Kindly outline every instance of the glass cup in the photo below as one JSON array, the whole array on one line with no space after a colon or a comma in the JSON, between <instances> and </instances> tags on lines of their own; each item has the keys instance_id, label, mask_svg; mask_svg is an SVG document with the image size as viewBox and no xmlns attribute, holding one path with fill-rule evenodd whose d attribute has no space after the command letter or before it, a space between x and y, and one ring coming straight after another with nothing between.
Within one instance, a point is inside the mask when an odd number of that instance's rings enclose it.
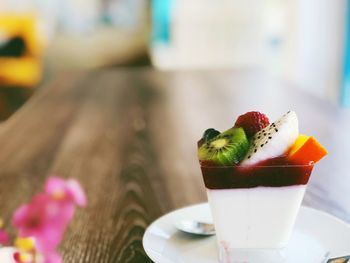
<instances>
[{"instance_id":1,"label":"glass cup","mask_svg":"<svg viewBox=\"0 0 350 263\"><path fill-rule=\"evenodd\" d=\"M215 226L219 251L220 262L230 263L243 262L281 262L281 249L287 245L304 195L307 184L313 168L313 164L305 165L279 165L257 166L229 166L221 167L200 165Z\"/></svg>"}]
</instances>

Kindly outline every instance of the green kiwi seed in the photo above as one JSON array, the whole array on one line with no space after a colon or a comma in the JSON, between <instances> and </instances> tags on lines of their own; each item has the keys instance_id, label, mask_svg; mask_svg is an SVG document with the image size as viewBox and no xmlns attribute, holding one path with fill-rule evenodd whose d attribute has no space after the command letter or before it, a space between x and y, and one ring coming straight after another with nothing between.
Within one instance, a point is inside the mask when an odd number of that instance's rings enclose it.
<instances>
[{"instance_id":1,"label":"green kiwi seed","mask_svg":"<svg viewBox=\"0 0 350 263\"><path fill-rule=\"evenodd\" d=\"M243 159L249 148L249 142L243 129L241 128L232 128L218 135L212 140L205 143L198 149L198 154L199 160L204 161L208 161L214 164L219 165L227 166L228 165L233 165L237 164Z\"/></svg>"}]
</instances>

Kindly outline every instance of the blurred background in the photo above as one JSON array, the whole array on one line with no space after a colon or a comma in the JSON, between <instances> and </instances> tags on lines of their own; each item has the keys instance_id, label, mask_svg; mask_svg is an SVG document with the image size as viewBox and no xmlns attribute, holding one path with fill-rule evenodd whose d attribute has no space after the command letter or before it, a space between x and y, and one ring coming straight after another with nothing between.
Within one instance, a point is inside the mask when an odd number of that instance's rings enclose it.
<instances>
[{"instance_id":1,"label":"blurred background","mask_svg":"<svg viewBox=\"0 0 350 263\"><path fill-rule=\"evenodd\" d=\"M56 74L63 71L116 67L130 67L147 66L162 70L215 70L245 68L259 68L281 79L289 81L313 94L345 107L350 105L350 41L350 16L348 0L157 0L0 0L0 119L6 119L48 81Z\"/></svg>"}]
</instances>

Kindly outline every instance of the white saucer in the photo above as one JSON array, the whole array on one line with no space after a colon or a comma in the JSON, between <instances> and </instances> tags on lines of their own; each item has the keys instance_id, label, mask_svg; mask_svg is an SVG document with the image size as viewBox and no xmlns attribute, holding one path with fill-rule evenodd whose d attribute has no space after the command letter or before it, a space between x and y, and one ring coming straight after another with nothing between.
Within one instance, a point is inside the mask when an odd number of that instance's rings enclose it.
<instances>
[{"instance_id":1,"label":"white saucer","mask_svg":"<svg viewBox=\"0 0 350 263\"><path fill-rule=\"evenodd\" d=\"M163 216L150 225L145 232L143 239L143 246L148 256L156 263L217 263L218 259L215 236L207 237L198 237L179 232L174 226L175 222L185 219L195 219L207 222L212 222L210 211L207 203L203 203L176 210ZM288 246L283 252L286 259L282 263L319 263L323 262L325 256L334 257L346 255L350 255L350 225L349 225L335 217L320 211L307 207L301 207L291 239Z\"/></svg>"}]
</instances>

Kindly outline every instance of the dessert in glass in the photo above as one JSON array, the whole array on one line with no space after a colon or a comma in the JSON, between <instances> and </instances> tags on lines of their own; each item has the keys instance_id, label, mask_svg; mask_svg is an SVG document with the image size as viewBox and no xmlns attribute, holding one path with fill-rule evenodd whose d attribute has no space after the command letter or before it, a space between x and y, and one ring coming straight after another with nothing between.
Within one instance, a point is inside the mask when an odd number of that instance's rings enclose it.
<instances>
[{"instance_id":1,"label":"dessert in glass","mask_svg":"<svg viewBox=\"0 0 350 263\"><path fill-rule=\"evenodd\" d=\"M265 114L258 112L248 112L238 117L233 127L221 133L214 129L207 129L198 144L198 154L209 203L215 225L219 250L219 256L220 262L234 262L231 260L254 260L248 262L256 262L263 259L267 251L277 251L286 246L290 237L314 164L328 153L325 149L313 136L300 135L298 129L298 120L295 112L290 111L271 124ZM266 262L274 262L268 258Z\"/></svg>"}]
</instances>

